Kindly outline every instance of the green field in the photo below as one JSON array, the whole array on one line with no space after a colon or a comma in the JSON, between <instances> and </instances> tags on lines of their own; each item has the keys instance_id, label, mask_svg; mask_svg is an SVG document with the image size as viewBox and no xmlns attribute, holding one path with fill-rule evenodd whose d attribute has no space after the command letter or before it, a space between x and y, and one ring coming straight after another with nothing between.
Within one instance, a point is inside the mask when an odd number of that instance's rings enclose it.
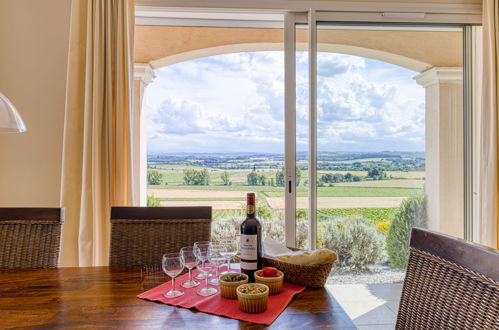
<instances>
[{"instance_id":1,"label":"green field","mask_svg":"<svg viewBox=\"0 0 499 330\"><path fill-rule=\"evenodd\" d=\"M319 209L318 211L319 215L332 216L330 217L341 216L347 217L357 216L361 216L370 220L374 223L378 223L382 221L390 221L395 213L396 208L357 208L343 209L339 208L337 209Z\"/></svg>"},{"instance_id":2,"label":"green field","mask_svg":"<svg viewBox=\"0 0 499 330\"><path fill-rule=\"evenodd\" d=\"M267 198L283 198L285 193L284 187L267 185L261 186L248 186L247 181L247 175L252 172L253 165L240 161L249 167L245 169L225 169L208 168L210 179L209 185L184 185L184 170L194 169L199 170L205 167L189 164L150 163L148 169L158 171L162 176L162 184L148 186L148 195L154 196L163 205L197 205L209 205L213 202L213 219L233 216L244 217L243 205L245 200L245 192L252 191L257 193L258 203L268 209L266 213L282 219L282 199L279 207L276 203L271 204ZM348 172L355 176L363 177L361 181L349 182L327 183L323 186L317 188L317 198L346 198L350 201L355 197L374 198L374 202L353 208L357 201L337 204L336 200L322 204L325 209L318 209L319 216L348 216L358 215L370 219L374 222L387 221L392 217L395 210L392 206L377 207L373 206L387 198L401 198L413 196L423 192L425 171L386 171L386 180L367 180L367 171L334 171L322 170L318 172L318 177L327 174L334 174L339 173L344 175ZM305 199L308 195L308 171L303 170L300 184L296 189L296 197ZM276 177L277 168L264 168L255 170L258 175L263 175L268 179ZM230 174L231 185L224 185L220 175L226 171ZM379 159L370 158L364 160L375 161ZM330 205L337 205L339 208L330 208ZM253 159L253 164L259 164ZM354 162L349 160L344 163ZM277 209L272 209L271 205Z\"/></svg>"}]
</instances>

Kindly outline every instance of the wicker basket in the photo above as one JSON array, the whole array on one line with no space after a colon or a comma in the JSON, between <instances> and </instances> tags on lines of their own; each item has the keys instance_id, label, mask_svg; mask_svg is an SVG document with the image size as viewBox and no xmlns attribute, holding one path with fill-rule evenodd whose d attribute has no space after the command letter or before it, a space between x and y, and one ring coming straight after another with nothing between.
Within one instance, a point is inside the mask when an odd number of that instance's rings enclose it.
<instances>
[{"instance_id":1,"label":"wicker basket","mask_svg":"<svg viewBox=\"0 0 499 330\"><path fill-rule=\"evenodd\" d=\"M263 257L263 262L264 266L268 266L276 268L284 273L284 281L286 281L298 285L308 287L323 287L326 283L333 266L333 262L325 264L305 266L287 263L281 261L276 259ZM300 249L289 248L297 252Z\"/></svg>"}]
</instances>

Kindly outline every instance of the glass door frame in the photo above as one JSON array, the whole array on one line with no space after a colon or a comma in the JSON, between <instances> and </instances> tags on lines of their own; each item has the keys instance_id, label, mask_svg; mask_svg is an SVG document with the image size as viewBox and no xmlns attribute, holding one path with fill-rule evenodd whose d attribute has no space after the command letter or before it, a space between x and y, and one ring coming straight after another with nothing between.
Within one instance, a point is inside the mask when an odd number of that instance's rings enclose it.
<instances>
[{"instance_id":1,"label":"glass door frame","mask_svg":"<svg viewBox=\"0 0 499 330\"><path fill-rule=\"evenodd\" d=\"M471 24L440 23L418 23L419 18L408 15L396 22L379 19L378 15L374 21L370 22L366 21L364 16L358 21L353 22L347 18L352 18L351 13L345 16L341 13L327 12L317 12L312 9L305 13L286 13L284 24L285 82L285 175L286 179L285 198L285 241L287 246L296 248L296 118L296 24L308 24L309 80L309 150L308 159L309 187L308 191L309 249L316 249L317 239L317 21L327 21L338 25L347 23L352 25L365 26L375 26L406 25L426 27L449 26L462 28L463 40L463 109L464 193L464 203L463 207L464 221L464 239L473 241L473 157L472 142L473 136L472 107L473 103L472 86L472 40L473 36ZM346 21L341 19L347 17Z\"/></svg>"}]
</instances>

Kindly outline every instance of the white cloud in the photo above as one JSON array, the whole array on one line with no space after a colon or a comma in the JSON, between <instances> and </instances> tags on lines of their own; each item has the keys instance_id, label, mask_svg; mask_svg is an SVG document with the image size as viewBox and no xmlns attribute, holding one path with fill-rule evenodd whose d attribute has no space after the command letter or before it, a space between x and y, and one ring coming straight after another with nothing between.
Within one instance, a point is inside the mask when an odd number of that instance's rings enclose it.
<instances>
[{"instance_id":1,"label":"white cloud","mask_svg":"<svg viewBox=\"0 0 499 330\"><path fill-rule=\"evenodd\" d=\"M157 79L147 88L148 146L150 152L240 152L244 151L265 152L284 152L284 57L282 52L257 52L221 55L180 63L157 70ZM318 150L339 151L379 151L383 150L418 151L424 150L424 90L411 79L415 72L384 63L348 55L319 53L318 60ZM306 150L308 143L308 87L307 58L305 53L298 53L297 63L297 150Z\"/></svg>"}]
</instances>

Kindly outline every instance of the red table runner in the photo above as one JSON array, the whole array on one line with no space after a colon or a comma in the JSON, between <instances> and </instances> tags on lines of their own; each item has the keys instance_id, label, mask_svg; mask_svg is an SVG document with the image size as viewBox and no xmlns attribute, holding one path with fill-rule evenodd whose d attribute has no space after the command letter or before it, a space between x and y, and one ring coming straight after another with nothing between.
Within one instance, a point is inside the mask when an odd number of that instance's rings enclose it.
<instances>
[{"instance_id":1,"label":"red table runner","mask_svg":"<svg viewBox=\"0 0 499 330\"><path fill-rule=\"evenodd\" d=\"M186 308L195 308L202 312L229 317L235 319L262 324L269 325L279 316L289 303L294 296L305 289L304 287L284 282L282 292L276 295L269 296L267 309L264 313L253 314L245 313L239 310L237 299L226 299L221 297L220 292L214 295L206 297L201 296L196 293L197 290L205 285L205 280L197 280L202 284L193 288L183 288L180 284L188 280L188 274L185 274L175 279L176 288L184 291L184 295L174 298L167 298L162 295L171 289L171 283L170 281L145 292L137 296L138 298ZM193 276L199 273L197 270L193 270ZM219 286L212 286L219 290Z\"/></svg>"}]
</instances>

